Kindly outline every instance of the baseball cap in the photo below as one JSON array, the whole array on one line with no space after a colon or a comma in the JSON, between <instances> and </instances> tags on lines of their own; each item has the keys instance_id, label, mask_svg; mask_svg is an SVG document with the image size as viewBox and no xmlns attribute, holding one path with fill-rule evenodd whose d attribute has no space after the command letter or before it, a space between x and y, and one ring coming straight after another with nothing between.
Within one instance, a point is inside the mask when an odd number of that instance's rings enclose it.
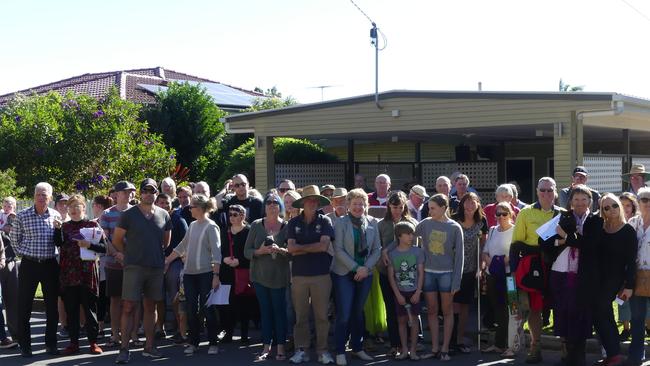
<instances>
[{"instance_id":1,"label":"baseball cap","mask_svg":"<svg viewBox=\"0 0 650 366\"><path fill-rule=\"evenodd\" d=\"M588 175L588 173L587 169L583 166L576 166L576 167L573 171L573 175L577 174Z\"/></svg>"},{"instance_id":2,"label":"baseball cap","mask_svg":"<svg viewBox=\"0 0 650 366\"><path fill-rule=\"evenodd\" d=\"M157 182L154 180L150 178L145 178L140 184L140 190L144 190L145 188L150 187L154 188L156 191L157 193L158 189Z\"/></svg>"},{"instance_id":3,"label":"baseball cap","mask_svg":"<svg viewBox=\"0 0 650 366\"><path fill-rule=\"evenodd\" d=\"M128 190L132 190L135 191L136 189L136 187L131 183L127 181L119 181L114 185L113 190L117 192L122 191Z\"/></svg>"},{"instance_id":4,"label":"baseball cap","mask_svg":"<svg viewBox=\"0 0 650 366\"><path fill-rule=\"evenodd\" d=\"M424 187L420 185L415 185L411 188L411 192L413 192L420 196L421 197L425 198L425 199L429 197L426 191L425 187Z\"/></svg>"},{"instance_id":5,"label":"baseball cap","mask_svg":"<svg viewBox=\"0 0 650 366\"><path fill-rule=\"evenodd\" d=\"M69 196L67 194L63 193L60 193L55 196L55 203L61 201L67 201L69 200Z\"/></svg>"}]
</instances>

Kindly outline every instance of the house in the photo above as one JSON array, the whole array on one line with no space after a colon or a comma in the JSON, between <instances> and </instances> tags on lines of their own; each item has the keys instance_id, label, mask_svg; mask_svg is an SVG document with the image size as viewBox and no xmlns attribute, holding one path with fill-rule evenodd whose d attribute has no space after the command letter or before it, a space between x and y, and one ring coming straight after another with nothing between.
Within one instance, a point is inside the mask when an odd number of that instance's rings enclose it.
<instances>
[{"instance_id":1,"label":"house","mask_svg":"<svg viewBox=\"0 0 650 366\"><path fill-rule=\"evenodd\" d=\"M63 94L71 90L77 94L86 94L100 99L107 94L111 87L116 87L119 91L121 98L138 103L147 104L156 104L155 95L162 90L165 90L170 82L186 82L203 86L212 97L217 105L223 110L231 112L238 112L251 106L256 98L264 97L263 94L224 84L204 78L158 67L84 74L15 92L0 95L0 106L4 105L17 94L31 95L32 93L43 94L53 90Z\"/></svg>"},{"instance_id":2,"label":"house","mask_svg":"<svg viewBox=\"0 0 650 366\"><path fill-rule=\"evenodd\" d=\"M385 172L393 178L393 187L400 188L410 182L418 182L433 190L437 175L448 175L457 170L465 172L479 191L492 192L499 183L515 180L521 186L522 200L534 200L535 184L540 177L549 175L555 177L560 187L568 186L575 165L585 165L591 171L589 185L602 191L619 192L623 189L620 177L633 162L650 165L650 100L614 93L562 92L488 92L395 90L380 93L376 103L374 95L364 95L343 99L229 116L222 119L229 133L254 133L256 150L255 161L256 186L262 191L275 185L280 178L297 179L297 186L305 182L351 186L354 173L363 173L371 183L376 174ZM329 151L338 155L342 163L325 165L314 164L298 167L276 165L273 159L272 138L285 136L308 138L326 146Z\"/></svg>"}]
</instances>

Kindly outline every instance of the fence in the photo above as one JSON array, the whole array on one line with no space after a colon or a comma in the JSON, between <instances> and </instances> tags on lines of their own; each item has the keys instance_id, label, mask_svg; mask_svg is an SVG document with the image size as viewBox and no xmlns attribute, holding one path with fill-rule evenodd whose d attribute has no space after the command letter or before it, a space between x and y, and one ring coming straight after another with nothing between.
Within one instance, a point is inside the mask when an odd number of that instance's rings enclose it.
<instances>
[{"instance_id":1,"label":"fence","mask_svg":"<svg viewBox=\"0 0 650 366\"><path fill-rule=\"evenodd\" d=\"M589 173L588 185L592 188L601 192L621 193L623 187L621 178L623 163L623 156L617 155L583 155L583 164Z\"/></svg>"}]
</instances>

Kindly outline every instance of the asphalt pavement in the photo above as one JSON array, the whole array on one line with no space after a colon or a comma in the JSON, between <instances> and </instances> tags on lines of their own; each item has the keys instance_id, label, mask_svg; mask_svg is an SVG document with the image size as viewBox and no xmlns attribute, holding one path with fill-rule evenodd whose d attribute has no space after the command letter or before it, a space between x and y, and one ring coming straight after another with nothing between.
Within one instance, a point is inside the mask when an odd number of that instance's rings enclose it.
<instances>
[{"instance_id":1,"label":"asphalt pavement","mask_svg":"<svg viewBox=\"0 0 650 366\"><path fill-rule=\"evenodd\" d=\"M271 360L260 362L255 362L255 356L263 349L259 341L259 332L253 329L250 331L251 341L248 345L241 344L236 334L232 343L220 345L220 353L216 355L207 355L207 342L202 343L198 353L192 356L183 355L183 346L174 345L170 339L157 341L158 348L163 354L165 358L155 360L144 358L141 354L142 348L132 349L130 365L144 365L159 366L170 365L212 366L216 364L221 365L260 365L264 364L277 365L290 363ZM32 319L32 346L34 354L32 358L22 358L19 349L5 350L0 350L0 366L21 365L58 365L62 366L83 365L114 365L118 349L105 349L103 355L92 355L88 353L88 345L85 339L80 340L81 353L73 356L50 356L45 354L44 337L44 331L45 327L44 314L35 312ZM421 365L429 365L442 364L451 366L462 365L525 365L523 355L515 359L501 359L497 355L483 354L475 350L471 354L454 356L451 361L445 362L438 360L425 360L414 362ZM413 361L396 361L386 357L386 347L378 345L375 352L369 352L376 357L374 361L369 362L357 360L351 360L348 356L348 365L386 365L413 364ZM559 351L544 350L544 365L552 365L559 361ZM588 366L596 361L599 355L591 354L587 356ZM59 339L59 348L63 349L68 343L68 339ZM312 354L312 361L305 365L317 365L316 356ZM106 339L99 341L101 347Z\"/></svg>"}]
</instances>

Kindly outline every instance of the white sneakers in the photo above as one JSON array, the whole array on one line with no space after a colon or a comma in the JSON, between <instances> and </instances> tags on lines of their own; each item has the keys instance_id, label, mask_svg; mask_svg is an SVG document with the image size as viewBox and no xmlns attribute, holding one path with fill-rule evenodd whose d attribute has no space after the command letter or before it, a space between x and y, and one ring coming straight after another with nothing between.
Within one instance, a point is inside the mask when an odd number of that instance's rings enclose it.
<instances>
[{"instance_id":1,"label":"white sneakers","mask_svg":"<svg viewBox=\"0 0 650 366\"><path fill-rule=\"evenodd\" d=\"M299 364L303 362L309 362L310 359L308 354L302 349L298 349L290 359L289 361L294 364Z\"/></svg>"},{"instance_id":2,"label":"white sneakers","mask_svg":"<svg viewBox=\"0 0 650 366\"><path fill-rule=\"evenodd\" d=\"M362 350L358 352L353 352L352 355L357 358L364 361L372 361L375 359L371 356L369 355L364 351Z\"/></svg>"},{"instance_id":3,"label":"white sneakers","mask_svg":"<svg viewBox=\"0 0 650 366\"><path fill-rule=\"evenodd\" d=\"M345 354L337 354L336 357L336 365L339 366L347 366L347 362Z\"/></svg>"},{"instance_id":4,"label":"white sneakers","mask_svg":"<svg viewBox=\"0 0 650 366\"><path fill-rule=\"evenodd\" d=\"M321 364L326 365L335 363L334 362L334 360L329 352L325 352L320 355L319 356L318 360Z\"/></svg>"}]
</instances>

